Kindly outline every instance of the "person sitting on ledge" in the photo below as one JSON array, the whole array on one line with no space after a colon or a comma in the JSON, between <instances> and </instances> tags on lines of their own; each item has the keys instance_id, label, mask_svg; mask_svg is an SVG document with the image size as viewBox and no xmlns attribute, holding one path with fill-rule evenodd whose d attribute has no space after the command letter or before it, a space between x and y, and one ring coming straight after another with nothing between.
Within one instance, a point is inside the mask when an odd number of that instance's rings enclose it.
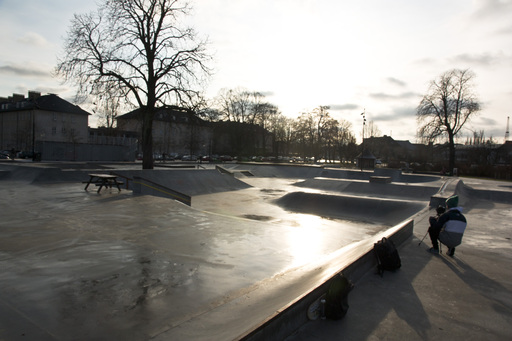
<instances>
[{"instance_id":1,"label":"person sitting on ledge","mask_svg":"<svg viewBox=\"0 0 512 341\"><path fill-rule=\"evenodd\" d=\"M446 205L447 211L436 218L432 217L428 220L430 221L430 226L428 231L432 242L432 248L428 249L430 253L439 253L439 246L438 241L444 244L448 247L448 255L454 257L455 247L461 244L462 238L468 222L462 213L462 207L458 207L459 196L455 195L450 197L446 201Z\"/></svg>"}]
</instances>

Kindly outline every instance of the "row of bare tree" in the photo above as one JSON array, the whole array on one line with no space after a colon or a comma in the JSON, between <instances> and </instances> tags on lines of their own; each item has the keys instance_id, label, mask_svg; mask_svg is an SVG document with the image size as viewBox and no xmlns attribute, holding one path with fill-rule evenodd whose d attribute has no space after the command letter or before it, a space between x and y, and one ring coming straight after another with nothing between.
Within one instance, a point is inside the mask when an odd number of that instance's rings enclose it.
<instances>
[{"instance_id":1,"label":"row of bare tree","mask_svg":"<svg viewBox=\"0 0 512 341\"><path fill-rule=\"evenodd\" d=\"M171 105L197 109L202 104L200 86L210 74L209 62L212 58L207 52L207 40L199 38L193 29L182 24L184 18L191 13L187 0L101 0L96 11L88 14L75 15L68 32L64 48L64 55L60 58L55 73L77 86L77 97L94 96L99 104L105 106L107 112L116 110L119 106L118 98L142 112L142 131L143 169L153 169L153 123L156 110L160 107ZM329 114L327 107L319 107L312 112L303 114L290 124L279 112L277 107L265 102L263 94L245 91L227 90L218 97L216 109L204 111L205 115L242 123L256 124L273 132L276 141L294 141L301 149L303 154L331 159L344 147L354 143L354 137L347 122L334 120ZM434 81L418 107L419 135L427 141L447 137L450 147L450 170L455 165L454 139L462 127L480 107L472 91L473 74L467 70L451 70Z\"/></svg>"},{"instance_id":2,"label":"row of bare tree","mask_svg":"<svg viewBox=\"0 0 512 341\"><path fill-rule=\"evenodd\" d=\"M345 158L353 158L356 151L355 139L350 122L343 120L337 120L332 117L327 106L320 106L309 112L303 112L298 118L290 118L282 114L277 106L266 101L265 94L249 91L245 89L238 88L236 89L223 89L207 108L198 112L207 121L226 121L256 125L263 129L256 130L271 137L273 155L296 155L305 158L324 159L328 161ZM258 140L266 140L265 136Z\"/></svg>"}]
</instances>

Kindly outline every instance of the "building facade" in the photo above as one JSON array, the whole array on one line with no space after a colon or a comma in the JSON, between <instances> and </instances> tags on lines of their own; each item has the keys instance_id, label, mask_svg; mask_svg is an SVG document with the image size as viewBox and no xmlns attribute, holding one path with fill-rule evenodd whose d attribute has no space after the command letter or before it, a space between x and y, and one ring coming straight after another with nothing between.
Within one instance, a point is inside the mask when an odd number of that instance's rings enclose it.
<instances>
[{"instance_id":1,"label":"building facade","mask_svg":"<svg viewBox=\"0 0 512 341\"><path fill-rule=\"evenodd\" d=\"M152 135L153 133L153 151L156 156L176 154L185 155L208 155L212 147L212 130L209 123L204 121L196 116L193 112L182 108L174 107L158 108L154 115ZM139 136L139 144L142 130L141 110L137 109L124 115L117 117L117 129L127 132L132 132ZM143 150L140 146L138 150Z\"/></svg>"},{"instance_id":2,"label":"building facade","mask_svg":"<svg viewBox=\"0 0 512 341\"><path fill-rule=\"evenodd\" d=\"M237 156L246 155L266 155L272 152L273 138L265 129L257 125L230 121L210 122L205 121L198 117L195 112L181 107L173 107L158 108L154 115L153 126L153 147L154 157L158 158L164 155L189 155L202 156L215 154ZM142 126L141 111L138 109L117 118L117 129L126 132L132 132L140 137ZM140 145L139 151L143 150Z\"/></svg>"},{"instance_id":3,"label":"building facade","mask_svg":"<svg viewBox=\"0 0 512 341\"><path fill-rule=\"evenodd\" d=\"M0 149L28 152L34 152L38 143L45 142L86 143L88 138L88 118L90 114L79 107L68 102L53 94L42 95L38 92L30 91L27 97L17 94L7 98L0 98Z\"/></svg>"}]
</instances>

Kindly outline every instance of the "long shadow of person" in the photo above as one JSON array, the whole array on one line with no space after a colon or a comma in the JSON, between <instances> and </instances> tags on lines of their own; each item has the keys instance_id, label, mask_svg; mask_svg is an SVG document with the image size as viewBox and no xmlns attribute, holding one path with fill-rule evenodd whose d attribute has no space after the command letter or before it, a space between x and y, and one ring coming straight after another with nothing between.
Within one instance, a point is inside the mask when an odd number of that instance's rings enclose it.
<instances>
[{"instance_id":1,"label":"long shadow of person","mask_svg":"<svg viewBox=\"0 0 512 341\"><path fill-rule=\"evenodd\" d=\"M512 292L501 284L478 271L460 258L450 259L443 257L442 259L451 270L463 281L479 294L492 302L493 307L498 313L512 315Z\"/></svg>"},{"instance_id":2,"label":"long shadow of person","mask_svg":"<svg viewBox=\"0 0 512 341\"><path fill-rule=\"evenodd\" d=\"M428 332L432 327L428 316L415 288L415 280L418 275L431 259L425 256L424 250L416 248L418 239L414 238L404 244L399 250L402 260L402 268L394 272L385 272L382 277L372 273L367 274L364 279L357 284L349 296L349 303L350 307L348 313L342 321L321 321L321 329L326 330L328 335L334 335L339 334L340 339L352 340L359 339L368 339L376 329L384 321L395 315L410 326L411 339L428 340ZM389 329L396 328L395 322L389 322Z\"/></svg>"}]
</instances>

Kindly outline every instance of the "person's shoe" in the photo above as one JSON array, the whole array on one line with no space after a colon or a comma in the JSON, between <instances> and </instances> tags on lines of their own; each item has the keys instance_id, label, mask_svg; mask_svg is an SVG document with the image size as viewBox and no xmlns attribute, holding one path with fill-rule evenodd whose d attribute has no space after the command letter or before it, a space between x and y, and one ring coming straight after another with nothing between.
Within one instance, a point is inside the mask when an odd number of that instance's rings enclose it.
<instances>
[{"instance_id":1,"label":"person's shoe","mask_svg":"<svg viewBox=\"0 0 512 341\"><path fill-rule=\"evenodd\" d=\"M454 257L455 250L454 246L452 249L451 247L448 251L448 255L451 257Z\"/></svg>"},{"instance_id":2,"label":"person's shoe","mask_svg":"<svg viewBox=\"0 0 512 341\"><path fill-rule=\"evenodd\" d=\"M439 254L439 249L433 248L433 247L429 249L428 248L428 252L435 254Z\"/></svg>"}]
</instances>

